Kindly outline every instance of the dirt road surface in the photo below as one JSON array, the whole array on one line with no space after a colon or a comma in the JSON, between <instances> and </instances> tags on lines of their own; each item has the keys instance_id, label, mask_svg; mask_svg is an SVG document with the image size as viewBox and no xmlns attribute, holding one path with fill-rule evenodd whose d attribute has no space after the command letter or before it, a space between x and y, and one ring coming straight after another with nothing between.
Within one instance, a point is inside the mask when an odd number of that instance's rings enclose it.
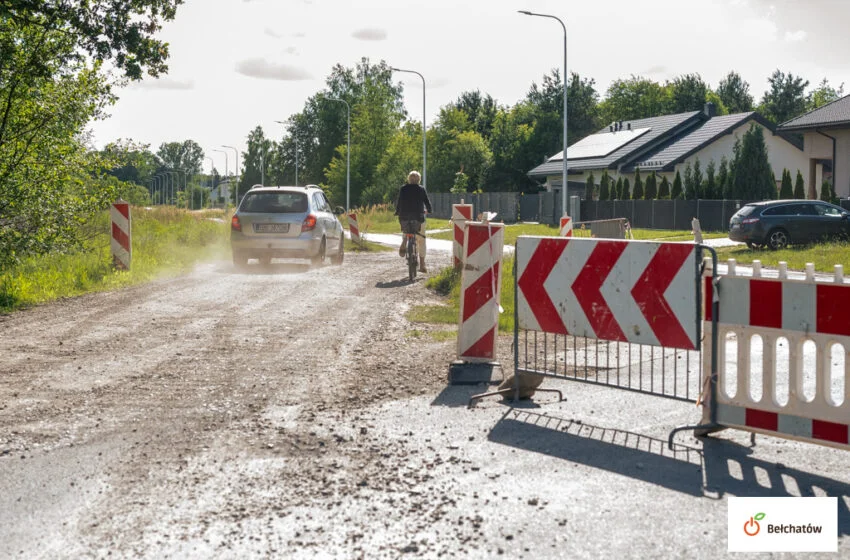
<instances>
[{"instance_id":1,"label":"dirt road surface","mask_svg":"<svg viewBox=\"0 0 850 560\"><path fill-rule=\"evenodd\" d=\"M226 262L200 266L193 274L113 293L95 294L0 317L0 558L343 558L462 557L476 558L723 557L726 549L726 495L840 495L840 549L847 553L849 488L846 452L766 438L753 449L742 434L714 444L710 454L690 437L678 453L666 452L662 443L670 427L698 419L692 406L585 386L568 388L568 401L553 404L548 396L514 410L493 399L466 410L467 396L483 387L446 387L446 372L455 347L423 335L432 327L407 323L403 313L413 305L438 301L422 285L405 283L403 262L392 253L348 255L343 267L281 264L239 272ZM501 360L510 371L510 347L502 343Z\"/></svg>"}]
</instances>

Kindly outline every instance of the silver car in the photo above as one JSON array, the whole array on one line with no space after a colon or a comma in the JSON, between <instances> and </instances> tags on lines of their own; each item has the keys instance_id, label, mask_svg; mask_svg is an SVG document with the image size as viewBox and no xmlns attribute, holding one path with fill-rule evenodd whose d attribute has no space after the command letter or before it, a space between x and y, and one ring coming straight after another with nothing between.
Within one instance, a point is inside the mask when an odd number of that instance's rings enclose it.
<instances>
[{"instance_id":1,"label":"silver car","mask_svg":"<svg viewBox=\"0 0 850 560\"><path fill-rule=\"evenodd\" d=\"M327 256L333 264L342 264L344 256L344 238L343 229L321 188L315 185L303 187L273 186L255 186L245 194L231 220L231 244L233 263L238 266L246 265L250 258L257 258L261 264L269 264L272 258L309 258L313 264L321 264ZM337 208L338 213L343 213L343 208Z\"/></svg>"}]
</instances>

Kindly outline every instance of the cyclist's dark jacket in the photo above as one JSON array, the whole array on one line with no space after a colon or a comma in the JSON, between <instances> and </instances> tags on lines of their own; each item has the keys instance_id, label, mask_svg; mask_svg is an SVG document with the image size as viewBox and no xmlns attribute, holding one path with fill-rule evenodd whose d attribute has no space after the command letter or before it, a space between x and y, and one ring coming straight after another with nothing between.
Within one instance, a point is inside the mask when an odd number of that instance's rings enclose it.
<instances>
[{"instance_id":1,"label":"cyclist's dark jacket","mask_svg":"<svg viewBox=\"0 0 850 560\"><path fill-rule=\"evenodd\" d=\"M432 207L426 189L420 185L412 184L406 184L401 187L396 205L396 213L400 220L413 220L424 221L424 209L427 209L428 213L432 213Z\"/></svg>"}]
</instances>

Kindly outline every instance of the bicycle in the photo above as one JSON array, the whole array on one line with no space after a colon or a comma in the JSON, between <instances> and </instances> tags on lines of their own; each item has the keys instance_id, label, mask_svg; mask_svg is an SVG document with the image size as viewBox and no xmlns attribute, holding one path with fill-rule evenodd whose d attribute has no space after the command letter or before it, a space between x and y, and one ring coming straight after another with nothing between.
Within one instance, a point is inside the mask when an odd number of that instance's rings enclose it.
<instances>
[{"instance_id":1,"label":"bicycle","mask_svg":"<svg viewBox=\"0 0 850 560\"><path fill-rule=\"evenodd\" d=\"M416 243L416 235L422 235L419 231L421 223L417 220L405 220L402 225L402 230L405 237L406 251L406 258L408 266L409 280L411 283L415 281L418 265L418 257Z\"/></svg>"}]
</instances>

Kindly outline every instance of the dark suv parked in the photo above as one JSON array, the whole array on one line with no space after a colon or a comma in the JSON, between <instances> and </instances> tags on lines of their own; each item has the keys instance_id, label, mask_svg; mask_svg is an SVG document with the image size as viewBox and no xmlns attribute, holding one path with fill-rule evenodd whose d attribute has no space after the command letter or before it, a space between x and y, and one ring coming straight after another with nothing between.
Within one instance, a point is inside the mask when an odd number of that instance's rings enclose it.
<instances>
[{"instance_id":1,"label":"dark suv parked","mask_svg":"<svg viewBox=\"0 0 850 560\"><path fill-rule=\"evenodd\" d=\"M730 219L729 238L734 241L745 242L749 248L765 246L775 250L783 248L790 244L804 243L826 238L850 238L850 213L837 206L816 200L781 200L746 204Z\"/></svg>"}]
</instances>

